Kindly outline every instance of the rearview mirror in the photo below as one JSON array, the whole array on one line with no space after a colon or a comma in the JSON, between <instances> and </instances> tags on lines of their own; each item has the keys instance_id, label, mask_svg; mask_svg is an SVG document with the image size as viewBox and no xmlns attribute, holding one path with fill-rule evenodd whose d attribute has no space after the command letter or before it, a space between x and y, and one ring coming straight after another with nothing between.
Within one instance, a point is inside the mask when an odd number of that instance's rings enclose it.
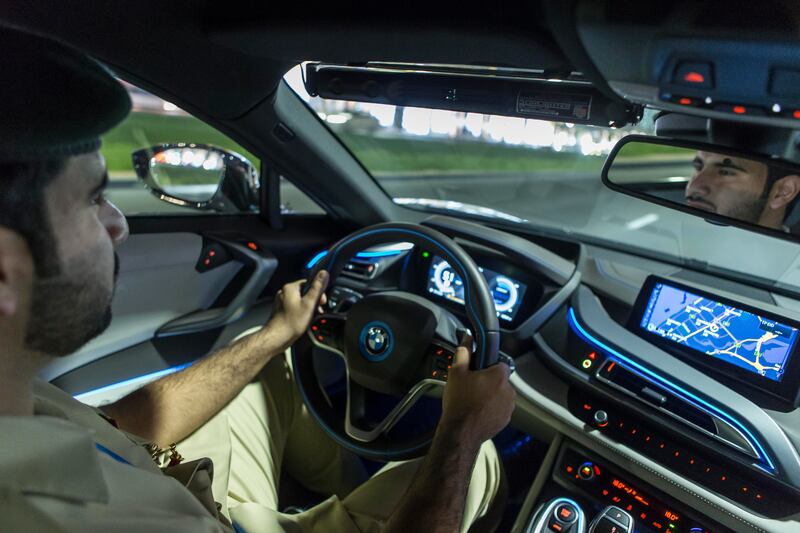
<instances>
[{"instance_id":1,"label":"rearview mirror","mask_svg":"<svg viewBox=\"0 0 800 533\"><path fill-rule=\"evenodd\" d=\"M132 153L133 165L138 178L160 199L175 204L198 209L240 213L258 211L260 181L258 171L253 164L241 155L210 145L177 143L154 146Z\"/></svg>"},{"instance_id":2,"label":"rearview mirror","mask_svg":"<svg viewBox=\"0 0 800 533\"><path fill-rule=\"evenodd\" d=\"M602 172L603 182L611 189L655 203L696 215L717 223L740 227L781 238L800 239L800 210L795 209L800 197L800 166L786 161L710 144L636 135L630 135L620 140L608 156Z\"/></svg>"}]
</instances>

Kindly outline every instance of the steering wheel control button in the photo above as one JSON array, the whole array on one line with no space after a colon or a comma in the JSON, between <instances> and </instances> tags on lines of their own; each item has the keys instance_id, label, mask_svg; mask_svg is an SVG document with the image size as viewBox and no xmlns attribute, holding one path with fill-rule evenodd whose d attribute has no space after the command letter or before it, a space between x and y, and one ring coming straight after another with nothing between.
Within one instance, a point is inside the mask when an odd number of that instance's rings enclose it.
<instances>
[{"instance_id":1,"label":"steering wheel control button","mask_svg":"<svg viewBox=\"0 0 800 533\"><path fill-rule=\"evenodd\" d=\"M565 524L571 524L577 520L577 510L570 504L565 503L558 506L555 510L555 518L559 521Z\"/></svg>"},{"instance_id":2,"label":"steering wheel control button","mask_svg":"<svg viewBox=\"0 0 800 533\"><path fill-rule=\"evenodd\" d=\"M336 318L326 317L324 315L321 317L317 317L311 324L309 328L309 332L313 341L317 344L337 350L341 350L342 326L342 321Z\"/></svg>"},{"instance_id":3,"label":"steering wheel control button","mask_svg":"<svg viewBox=\"0 0 800 533\"><path fill-rule=\"evenodd\" d=\"M598 410L594 412L593 418L594 424L599 428L603 428L607 426L609 422L609 418L607 412L603 410Z\"/></svg>"},{"instance_id":4,"label":"steering wheel control button","mask_svg":"<svg viewBox=\"0 0 800 533\"><path fill-rule=\"evenodd\" d=\"M452 364L454 356L453 352L441 346L433 345L430 350L432 369L430 375L431 378L447 381L448 374Z\"/></svg>"},{"instance_id":5,"label":"steering wheel control button","mask_svg":"<svg viewBox=\"0 0 800 533\"><path fill-rule=\"evenodd\" d=\"M363 298L363 295L360 293L345 287L335 286L329 290L327 297L328 297L327 305L330 310L344 313L355 303Z\"/></svg>"}]
</instances>

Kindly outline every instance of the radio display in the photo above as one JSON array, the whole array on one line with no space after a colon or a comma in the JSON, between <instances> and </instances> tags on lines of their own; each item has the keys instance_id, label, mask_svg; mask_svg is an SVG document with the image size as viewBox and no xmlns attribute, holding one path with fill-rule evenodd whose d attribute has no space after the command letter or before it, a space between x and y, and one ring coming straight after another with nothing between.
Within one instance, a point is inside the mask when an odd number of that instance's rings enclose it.
<instances>
[{"instance_id":1,"label":"radio display","mask_svg":"<svg viewBox=\"0 0 800 533\"><path fill-rule=\"evenodd\" d=\"M781 381L796 347L799 329L755 312L750 312L663 282L658 282L653 285L638 327L645 331L699 354L716 359L776 382Z\"/></svg>"},{"instance_id":2,"label":"radio display","mask_svg":"<svg viewBox=\"0 0 800 533\"><path fill-rule=\"evenodd\" d=\"M519 309L526 290L526 285L491 270L479 267L488 284L494 300L498 318L508 322L513 321ZM464 304L464 289L463 282L445 259L435 255L432 260L428 275L427 292L462 305Z\"/></svg>"}]
</instances>

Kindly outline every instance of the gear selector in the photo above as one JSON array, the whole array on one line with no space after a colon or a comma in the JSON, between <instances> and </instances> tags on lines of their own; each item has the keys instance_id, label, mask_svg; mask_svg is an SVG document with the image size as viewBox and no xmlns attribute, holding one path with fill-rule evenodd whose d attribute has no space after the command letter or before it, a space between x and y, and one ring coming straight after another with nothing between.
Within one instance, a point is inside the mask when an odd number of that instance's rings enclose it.
<instances>
[{"instance_id":1,"label":"gear selector","mask_svg":"<svg viewBox=\"0 0 800 533\"><path fill-rule=\"evenodd\" d=\"M589 526L589 533L633 533L634 521L630 514L616 506L608 506L602 512L598 514Z\"/></svg>"},{"instance_id":2,"label":"gear selector","mask_svg":"<svg viewBox=\"0 0 800 533\"><path fill-rule=\"evenodd\" d=\"M576 502L567 498L557 498L543 506L530 523L526 533L585 533L586 520L584 512Z\"/></svg>"}]
</instances>

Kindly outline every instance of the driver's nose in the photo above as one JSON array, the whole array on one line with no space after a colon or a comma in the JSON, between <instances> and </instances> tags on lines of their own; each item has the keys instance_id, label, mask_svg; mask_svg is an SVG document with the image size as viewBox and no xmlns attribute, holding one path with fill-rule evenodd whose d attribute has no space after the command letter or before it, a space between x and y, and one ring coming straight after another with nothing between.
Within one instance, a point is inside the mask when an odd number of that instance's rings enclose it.
<instances>
[{"instance_id":1,"label":"driver's nose","mask_svg":"<svg viewBox=\"0 0 800 533\"><path fill-rule=\"evenodd\" d=\"M108 232L114 246L117 247L126 241L129 235L129 227L126 219L122 212L111 202L104 199L99 208L99 217L101 222Z\"/></svg>"},{"instance_id":2,"label":"driver's nose","mask_svg":"<svg viewBox=\"0 0 800 533\"><path fill-rule=\"evenodd\" d=\"M705 169L695 173L690 179L686 187L685 196L696 196L702 198L706 197L710 192L710 185L708 175Z\"/></svg>"}]
</instances>

